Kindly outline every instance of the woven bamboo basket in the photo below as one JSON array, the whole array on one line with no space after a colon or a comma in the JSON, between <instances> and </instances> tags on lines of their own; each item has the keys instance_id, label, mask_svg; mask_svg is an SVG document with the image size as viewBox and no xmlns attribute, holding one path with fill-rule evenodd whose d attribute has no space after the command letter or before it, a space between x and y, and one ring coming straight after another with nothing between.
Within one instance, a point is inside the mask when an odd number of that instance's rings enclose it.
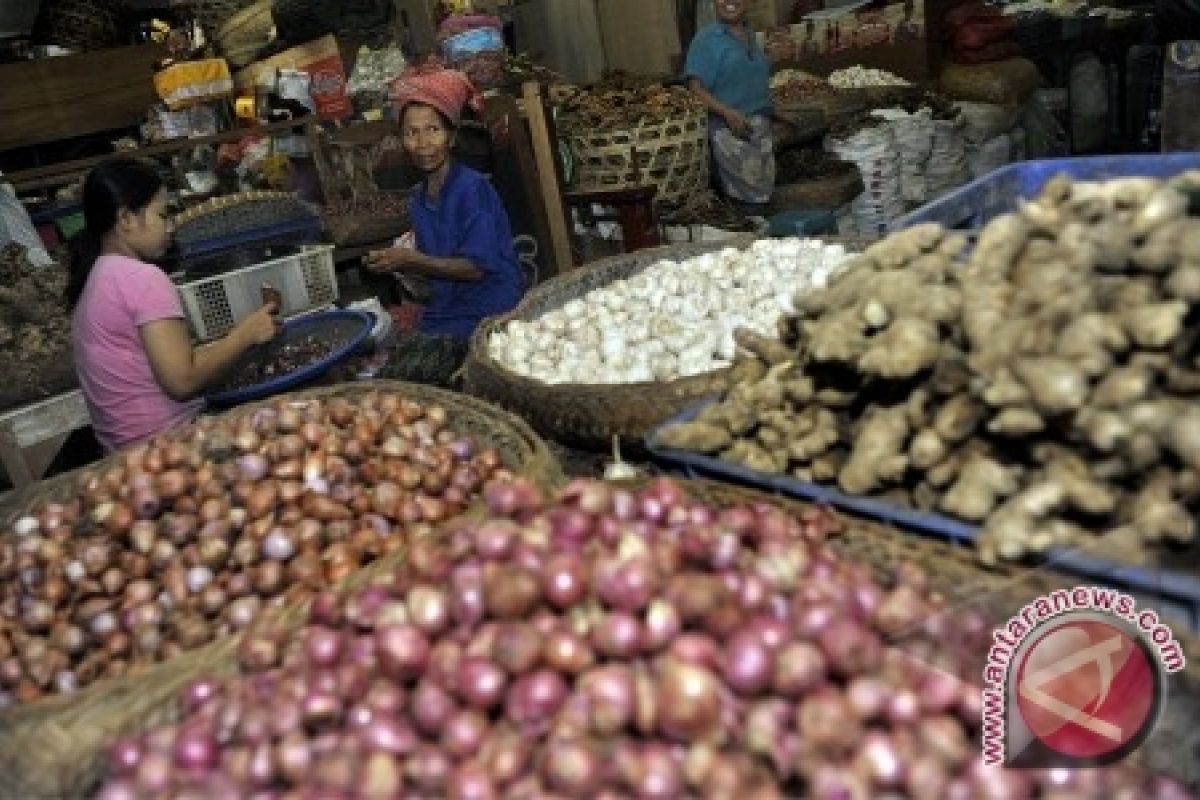
<instances>
[{"instance_id":1,"label":"woven bamboo basket","mask_svg":"<svg viewBox=\"0 0 1200 800\"><path fill-rule=\"evenodd\" d=\"M238 12L255 2L255 0L192 0L189 4L192 14L201 25L207 35L211 36L217 33L223 24Z\"/></svg>"},{"instance_id":2,"label":"woven bamboo basket","mask_svg":"<svg viewBox=\"0 0 1200 800\"><path fill-rule=\"evenodd\" d=\"M709 185L709 149L706 111L701 111L657 121L647 120L632 128L573 132L563 136L576 158L576 174L573 189L580 191L616 190L646 185L656 186L655 203L676 204L689 196L707 189Z\"/></svg>"},{"instance_id":3,"label":"woven bamboo basket","mask_svg":"<svg viewBox=\"0 0 1200 800\"><path fill-rule=\"evenodd\" d=\"M614 435L620 437L622 446L635 450L640 449L646 433L696 400L724 389L728 369L663 383L656 382L606 385L586 384L547 384L509 370L490 356L487 343L492 333L513 319L532 320L594 289L637 274L650 265L662 259L683 259L728 247L745 248L755 239L750 234L719 242L691 243L648 249L604 259L548 281L531 291L513 312L484 321L472 338L465 368L465 391L492 401L519 414L543 434L561 442L587 448L608 448Z\"/></svg>"},{"instance_id":4,"label":"woven bamboo basket","mask_svg":"<svg viewBox=\"0 0 1200 800\"><path fill-rule=\"evenodd\" d=\"M53 697L0 712L0 800L61 800L87 797L103 774L105 750L117 737L174 721L177 717L176 699L181 689L201 674L225 675L234 673L238 637L228 637L154 666L141 673L95 683L76 694ZM527 478L547 492L558 488L566 479L548 446L522 421L478 399L426 386L390 381L368 381L311 390L287 395L296 404L335 396L354 397L375 390L395 391L424 404L435 403L447 408L452 428L498 450L506 467ZM81 475L105 468L107 461L42 483L7 504L3 522L7 524L25 509L75 492ZM361 569L347 580L346 586L360 585L395 563L396 554ZM302 604L284 610L272 620L289 631L302 624L307 607ZM274 401L268 401L240 407L230 414L241 415Z\"/></svg>"},{"instance_id":5,"label":"woven bamboo basket","mask_svg":"<svg viewBox=\"0 0 1200 800\"><path fill-rule=\"evenodd\" d=\"M842 515L843 519L854 520L844 531L828 540L833 550L847 560L868 565L883 585L893 584L897 567L911 563L924 569L932 589L943 596L951 608L978 610L999 623L1019 613L1028 602L1057 590L1070 589L1080 585L1079 579L1045 568L1030 568L1008 564L991 570L980 567L973 547L913 535L882 524ZM1155 773L1171 776L1185 783L1196 782L1195 765L1200 763L1195 721L1200 715L1200 640L1177 625L1173 633L1188 659L1186 669L1169 677L1168 702L1150 739L1132 756L1136 764ZM787 509L800 510L805 504L801 501L752 489L704 480L679 480L689 496L716 506L766 501Z\"/></svg>"}]
</instances>

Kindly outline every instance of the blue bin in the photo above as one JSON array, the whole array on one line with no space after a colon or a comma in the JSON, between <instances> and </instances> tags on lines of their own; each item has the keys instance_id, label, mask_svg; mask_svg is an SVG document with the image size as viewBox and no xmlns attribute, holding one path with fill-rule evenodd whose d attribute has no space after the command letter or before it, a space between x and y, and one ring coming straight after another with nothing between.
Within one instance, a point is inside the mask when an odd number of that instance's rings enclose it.
<instances>
[{"instance_id":1,"label":"blue bin","mask_svg":"<svg viewBox=\"0 0 1200 800\"><path fill-rule=\"evenodd\" d=\"M951 229L977 230L999 215L1016 210L1019 200L1033 198L1050 179L1061 173L1078 180L1105 180L1121 177L1140 176L1166 178L1191 169L1200 168L1200 153L1178 153L1067 158L1038 160L1010 164L971 182L940 198L894 221L890 226L893 231L932 221Z\"/></svg>"},{"instance_id":2,"label":"blue bin","mask_svg":"<svg viewBox=\"0 0 1200 800\"><path fill-rule=\"evenodd\" d=\"M979 533L977 526L947 516L916 510L873 498L845 494L833 487L802 481L786 475L763 473L710 456L662 447L656 444L657 431L652 431L646 440L647 451L660 463L688 477L713 479L827 505L889 524L923 536L933 537L961 545L974 545ZM1200 631L1200 576L1175 570L1143 568L1119 564L1073 549L1062 549L1047 553L1046 564L1062 573L1079 577L1081 581L1102 583L1137 596L1141 605L1152 604L1157 612L1186 621L1195 631ZM662 426L693 420L715 398L708 398L687 408Z\"/></svg>"}]
</instances>

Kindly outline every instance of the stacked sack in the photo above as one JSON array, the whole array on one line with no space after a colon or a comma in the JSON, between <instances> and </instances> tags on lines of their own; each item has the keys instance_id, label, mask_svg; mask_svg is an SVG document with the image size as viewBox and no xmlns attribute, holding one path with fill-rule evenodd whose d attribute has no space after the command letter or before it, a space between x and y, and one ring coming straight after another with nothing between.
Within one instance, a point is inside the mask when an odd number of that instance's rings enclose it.
<instances>
[{"instance_id":1,"label":"stacked sack","mask_svg":"<svg viewBox=\"0 0 1200 800\"><path fill-rule=\"evenodd\" d=\"M866 188L849 206L838 214L839 234L876 236L886 232L890 222L904 213L906 209L901 184L900 163L896 153L896 138L890 125L875 121L846 136L829 136L824 149L857 166Z\"/></svg>"},{"instance_id":2,"label":"stacked sack","mask_svg":"<svg viewBox=\"0 0 1200 800\"><path fill-rule=\"evenodd\" d=\"M907 206L914 207L922 204L929 195L927 183L927 171L933 149L935 131L932 110L926 106L912 113L899 109L883 109L873 112L875 116L887 121L893 132L899 165L901 195Z\"/></svg>"},{"instance_id":3,"label":"stacked sack","mask_svg":"<svg viewBox=\"0 0 1200 800\"><path fill-rule=\"evenodd\" d=\"M1022 49L1015 39L1016 22L995 7L986 5L978 0L973 0L946 13L946 37L950 47L951 60L960 64L978 64L994 62L1021 55Z\"/></svg>"},{"instance_id":4,"label":"stacked sack","mask_svg":"<svg viewBox=\"0 0 1200 800\"><path fill-rule=\"evenodd\" d=\"M447 66L462 70L479 90L495 88L503 84L507 76L507 54L502 32L504 23L497 17L483 14L463 14L449 16L438 28L438 41Z\"/></svg>"}]
</instances>

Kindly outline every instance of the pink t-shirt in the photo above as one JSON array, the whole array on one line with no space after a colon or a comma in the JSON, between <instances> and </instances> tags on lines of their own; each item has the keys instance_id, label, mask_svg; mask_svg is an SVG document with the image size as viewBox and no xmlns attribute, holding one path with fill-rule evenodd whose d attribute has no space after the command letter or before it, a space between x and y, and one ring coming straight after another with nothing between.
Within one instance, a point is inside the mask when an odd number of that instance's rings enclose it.
<instances>
[{"instance_id":1,"label":"pink t-shirt","mask_svg":"<svg viewBox=\"0 0 1200 800\"><path fill-rule=\"evenodd\" d=\"M74 362L98 440L108 449L121 448L193 420L204 404L199 400L180 403L171 398L157 381L139 335L139 326L158 320L185 317L173 283L157 266L119 255L103 255L96 261L72 318L72 341Z\"/></svg>"}]
</instances>

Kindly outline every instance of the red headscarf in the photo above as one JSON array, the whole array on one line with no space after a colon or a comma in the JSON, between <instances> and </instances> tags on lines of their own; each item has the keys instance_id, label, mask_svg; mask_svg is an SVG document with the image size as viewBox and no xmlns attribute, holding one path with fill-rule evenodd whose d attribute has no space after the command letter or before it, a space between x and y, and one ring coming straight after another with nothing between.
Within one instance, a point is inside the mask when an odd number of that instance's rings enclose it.
<instances>
[{"instance_id":1,"label":"red headscarf","mask_svg":"<svg viewBox=\"0 0 1200 800\"><path fill-rule=\"evenodd\" d=\"M391 83L390 100L399 115L409 103L417 102L431 106L443 114L455 125L459 123L464 106L469 103L474 112L482 114L483 108L483 99L466 74L460 71L448 69L436 64L428 64L406 70Z\"/></svg>"}]
</instances>

